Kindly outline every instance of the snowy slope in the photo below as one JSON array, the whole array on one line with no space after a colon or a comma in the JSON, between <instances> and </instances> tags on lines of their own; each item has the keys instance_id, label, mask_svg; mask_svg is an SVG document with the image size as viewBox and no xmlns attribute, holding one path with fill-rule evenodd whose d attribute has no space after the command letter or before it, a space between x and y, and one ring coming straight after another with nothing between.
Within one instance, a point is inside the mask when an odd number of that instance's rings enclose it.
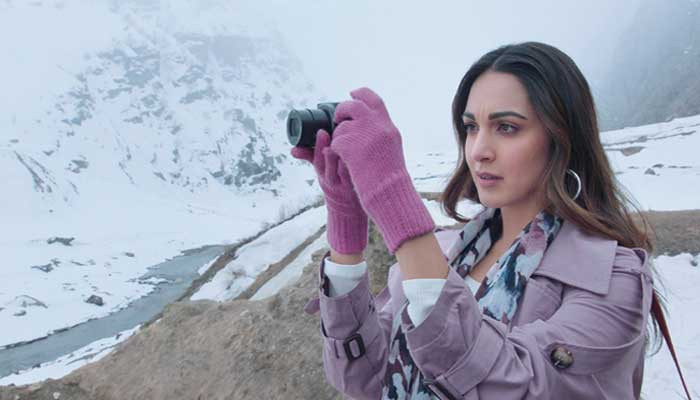
<instances>
[{"instance_id":1,"label":"snowy slope","mask_svg":"<svg viewBox=\"0 0 700 400\"><path fill-rule=\"evenodd\" d=\"M229 2L86 1L66 0L58 1L7 1L0 3L0 52L6 55L0 68L0 108L0 178L4 185L0 201L0 250L5 255L0 274L0 325L14 328L0 331L0 347L46 335L52 331L112 312L154 289L152 283L137 280L148 267L191 248L207 244L238 242L309 203L320 193L310 169L290 157L284 124L287 110L324 100L306 80L299 64L274 34L262 32L257 21L247 19ZM100 295L106 303L101 307L83 302L91 295ZM70 246L47 242L53 237L74 238Z\"/></svg>"},{"instance_id":2,"label":"snowy slope","mask_svg":"<svg viewBox=\"0 0 700 400\"><path fill-rule=\"evenodd\" d=\"M600 136L605 145L606 151L618 178L629 191L639 202L644 209L663 210L700 209L700 158L697 153L700 148L700 116L693 116L656 124L605 132Z\"/></svg>"}]
</instances>

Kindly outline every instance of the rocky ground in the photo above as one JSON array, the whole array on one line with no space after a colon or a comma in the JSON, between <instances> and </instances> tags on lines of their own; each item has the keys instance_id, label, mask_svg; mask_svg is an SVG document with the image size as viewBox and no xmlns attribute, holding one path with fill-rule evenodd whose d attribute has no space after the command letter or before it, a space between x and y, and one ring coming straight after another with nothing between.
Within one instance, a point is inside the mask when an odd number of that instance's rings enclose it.
<instances>
[{"instance_id":1,"label":"rocky ground","mask_svg":"<svg viewBox=\"0 0 700 400\"><path fill-rule=\"evenodd\" d=\"M675 255L684 252L695 254L700 253L700 210L685 210L683 211L666 211L662 212L656 211L645 213L651 225L654 233L655 254L660 254Z\"/></svg>"},{"instance_id":2,"label":"rocky ground","mask_svg":"<svg viewBox=\"0 0 700 400\"><path fill-rule=\"evenodd\" d=\"M158 320L153 321L103 359L79 369L60 380L50 380L23 387L9 386L0 388L0 400L41 399L226 399L291 398L338 399L343 398L326 382L323 370L318 315L307 315L302 308L316 293L316 270L324 251L316 252L297 283L283 289L276 295L261 301L248 301L245 296L225 303L181 300L167 307ZM700 253L700 210L672 212L651 212L649 218L656 232L656 254ZM372 273L372 292L377 293L385 285L388 268L395 260L388 253L377 230L372 225L367 257ZM321 231L309 238L308 243L325 232ZM283 260L275 267L278 271L285 266Z\"/></svg>"}]
</instances>

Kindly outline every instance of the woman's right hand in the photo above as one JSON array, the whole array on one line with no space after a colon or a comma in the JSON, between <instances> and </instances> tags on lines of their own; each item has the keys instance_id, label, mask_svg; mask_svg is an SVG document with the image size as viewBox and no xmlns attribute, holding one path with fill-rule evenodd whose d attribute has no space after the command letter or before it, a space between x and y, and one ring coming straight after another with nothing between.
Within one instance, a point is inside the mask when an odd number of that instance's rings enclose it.
<instances>
[{"instance_id":1,"label":"woman's right hand","mask_svg":"<svg viewBox=\"0 0 700 400\"><path fill-rule=\"evenodd\" d=\"M298 147L293 147L290 153L294 158L305 160L314 166L319 184L324 193L327 211L327 238L332 249L339 253L346 254L361 253L367 245L368 237L368 215L363 209L354 188L347 168L342 160L330 147L331 139L327 131L320 129L317 134L315 146L313 149Z\"/></svg>"}]
</instances>

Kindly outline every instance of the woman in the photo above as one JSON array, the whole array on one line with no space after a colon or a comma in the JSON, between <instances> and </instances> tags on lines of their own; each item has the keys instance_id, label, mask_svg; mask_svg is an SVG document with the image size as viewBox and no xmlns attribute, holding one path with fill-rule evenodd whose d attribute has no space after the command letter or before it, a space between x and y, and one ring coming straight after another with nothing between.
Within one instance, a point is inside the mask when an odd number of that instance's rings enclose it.
<instances>
[{"instance_id":1,"label":"woman","mask_svg":"<svg viewBox=\"0 0 700 400\"><path fill-rule=\"evenodd\" d=\"M651 249L648 235L633 222L599 139L595 109L588 84L572 60L558 49L541 43L530 42L501 47L484 55L465 74L454 97L452 113L460 155L457 167L440 200L448 215L467 224L455 231L436 231L433 220L413 186L404 161L400 135L379 96L365 87L351 92L352 99L337 106L332 142L327 132L319 131L315 149L293 148L292 156L314 163L328 208L327 237L331 248L319 266L320 296L306 306L309 313L320 306L324 369L332 386L354 398L413 399L441 398L450 399L636 399L640 396L646 339L653 292L652 272L646 260ZM399 260L390 270L387 287L374 299L368 288L368 275L362 253L367 243L368 217L376 223L390 251ZM486 209L469 221L456 212L457 201L465 198L481 203Z\"/></svg>"}]
</instances>

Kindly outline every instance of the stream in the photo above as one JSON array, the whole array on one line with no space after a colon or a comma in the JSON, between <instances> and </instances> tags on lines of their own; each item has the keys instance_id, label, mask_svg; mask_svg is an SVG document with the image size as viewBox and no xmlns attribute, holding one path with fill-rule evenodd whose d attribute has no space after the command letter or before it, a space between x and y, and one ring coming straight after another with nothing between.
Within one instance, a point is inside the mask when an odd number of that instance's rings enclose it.
<instances>
[{"instance_id":1,"label":"stream","mask_svg":"<svg viewBox=\"0 0 700 400\"><path fill-rule=\"evenodd\" d=\"M223 253L225 246L205 246L200 248L183 251L181 255L153 266L139 279L162 278L167 280L156 285L152 292L134 301L124 308L107 316L83 322L75 326L53 333L46 337L12 347L0 350L0 377L4 377L18 371L50 361L75 351L97 340L109 337L148 321L163 310L165 306L175 301L184 294L194 280L199 277L198 268Z\"/></svg>"}]
</instances>

